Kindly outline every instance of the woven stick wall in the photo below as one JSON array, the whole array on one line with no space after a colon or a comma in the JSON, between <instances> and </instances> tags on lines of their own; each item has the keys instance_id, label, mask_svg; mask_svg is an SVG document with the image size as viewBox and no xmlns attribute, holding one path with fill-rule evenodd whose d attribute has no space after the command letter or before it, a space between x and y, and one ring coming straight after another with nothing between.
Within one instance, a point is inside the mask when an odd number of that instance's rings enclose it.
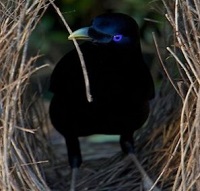
<instances>
[{"instance_id":1,"label":"woven stick wall","mask_svg":"<svg viewBox=\"0 0 200 191\"><path fill-rule=\"evenodd\" d=\"M33 30L48 6L45 0L24 1L20 0L14 1L10 0L0 2L0 82L0 133L0 190L16 190L22 191L23 190L49 190L44 179L40 166L41 161L40 152L35 135L40 127L39 124L40 117L38 117L39 107L36 108L32 107L33 103L33 99L26 100L27 98L25 94L30 76L40 68L33 68L33 64L37 58L37 55L27 56L29 45L29 38Z\"/></svg>"},{"instance_id":2,"label":"woven stick wall","mask_svg":"<svg viewBox=\"0 0 200 191\"><path fill-rule=\"evenodd\" d=\"M167 75L168 80L172 83L173 87L176 92L176 95L166 91L161 91L162 93L160 97L157 101L160 106L155 103L154 115L157 116L153 125L158 133L151 137L148 143L148 148L154 151L152 161L149 166L154 172L159 171L157 175L159 184L163 189L175 191L182 190L193 190L197 191L200 190L200 163L199 159L200 149L200 92L199 91L200 77L200 0L183 0L165 1L163 0L165 11L165 16L169 24L170 24L172 33L171 38L172 39L166 48L168 54L163 57L160 54L158 42L155 40L159 57L161 56L160 60ZM163 90L165 87L166 83L163 83ZM163 105L160 103L163 97ZM178 74L175 79L174 73ZM167 37L171 36L169 33ZM163 107L165 112L163 114Z\"/></svg>"}]
</instances>

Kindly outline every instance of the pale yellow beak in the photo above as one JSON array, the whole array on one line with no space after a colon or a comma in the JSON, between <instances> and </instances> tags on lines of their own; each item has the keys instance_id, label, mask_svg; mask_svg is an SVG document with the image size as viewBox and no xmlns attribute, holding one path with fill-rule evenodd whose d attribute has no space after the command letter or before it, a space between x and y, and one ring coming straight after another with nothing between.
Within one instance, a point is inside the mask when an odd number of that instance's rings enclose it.
<instances>
[{"instance_id":1,"label":"pale yellow beak","mask_svg":"<svg viewBox=\"0 0 200 191\"><path fill-rule=\"evenodd\" d=\"M89 37L88 32L89 27L83 27L85 28L81 28L75 31L69 35L68 39L70 40L74 39L79 40L93 40L91 39L93 38Z\"/></svg>"}]
</instances>

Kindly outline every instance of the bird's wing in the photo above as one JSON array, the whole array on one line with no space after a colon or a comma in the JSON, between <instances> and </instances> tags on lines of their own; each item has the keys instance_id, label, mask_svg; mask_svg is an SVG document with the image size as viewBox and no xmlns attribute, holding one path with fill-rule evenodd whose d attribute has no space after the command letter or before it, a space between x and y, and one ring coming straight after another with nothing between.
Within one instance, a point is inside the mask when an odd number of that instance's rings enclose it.
<instances>
[{"instance_id":1,"label":"bird's wing","mask_svg":"<svg viewBox=\"0 0 200 191\"><path fill-rule=\"evenodd\" d=\"M75 49L63 56L59 62L56 65L52 73L50 80L49 91L50 91L56 95L65 96L69 96L71 95L75 97L75 95L79 95L80 97L80 93L85 91L82 91L84 87L83 74L80 65L80 61L76 50Z\"/></svg>"}]
</instances>

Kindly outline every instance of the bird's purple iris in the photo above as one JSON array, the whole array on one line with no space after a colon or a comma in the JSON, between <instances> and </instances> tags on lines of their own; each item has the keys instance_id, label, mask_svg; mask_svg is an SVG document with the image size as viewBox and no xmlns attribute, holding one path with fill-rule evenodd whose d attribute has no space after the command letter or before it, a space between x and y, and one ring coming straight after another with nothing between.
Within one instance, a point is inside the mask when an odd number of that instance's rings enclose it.
<instances>
[{"instance_id":1,"label":"bird's purple iris","mask_svg":"<svg viewBox=\"0 0 200 191\"><path fill-rule=\"evenodd\" d=\"M121 40L123 36L124 35L117 34L119 35L114 35L113 38L114 41L117 42L121 41Z\"/></svg>"}]
</instances>

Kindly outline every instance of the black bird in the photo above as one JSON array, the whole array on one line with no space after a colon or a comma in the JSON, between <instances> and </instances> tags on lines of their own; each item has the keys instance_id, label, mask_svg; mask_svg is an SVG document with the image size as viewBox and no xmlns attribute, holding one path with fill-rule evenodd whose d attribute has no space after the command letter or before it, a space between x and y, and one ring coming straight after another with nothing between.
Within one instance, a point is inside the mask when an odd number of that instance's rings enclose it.
<instances>
[{"instance_id":1,"label":"black bird","mask_svg":"<svg viewBox=\"0 0 200 191\"><path fill-rule=\"evenodd\" d=\"M120 143L123 153L134 153L133 138L134 131L141 127L149 116L149 100L154 99L154 85L152 77L148 68L143 59L140 43L139 28L135 20L130 16L120 13L105 13L94 18L90 26L79 29L69 36L70 41L73 38L87 41L80 45L84 58L88 74L93 101L88 103L85 91L85 86L82 69L78 55L75 49L65 55L57 64L51 76L50 83L50 91L54 94L50 104L49 112L51 121L53 125L65 138L68 152L69 163L72 169L79 168L82 162L81 152L78 138L81 136L86 136L94 134L105 134L120 135Z\"/></svg>"}]
</instances>

